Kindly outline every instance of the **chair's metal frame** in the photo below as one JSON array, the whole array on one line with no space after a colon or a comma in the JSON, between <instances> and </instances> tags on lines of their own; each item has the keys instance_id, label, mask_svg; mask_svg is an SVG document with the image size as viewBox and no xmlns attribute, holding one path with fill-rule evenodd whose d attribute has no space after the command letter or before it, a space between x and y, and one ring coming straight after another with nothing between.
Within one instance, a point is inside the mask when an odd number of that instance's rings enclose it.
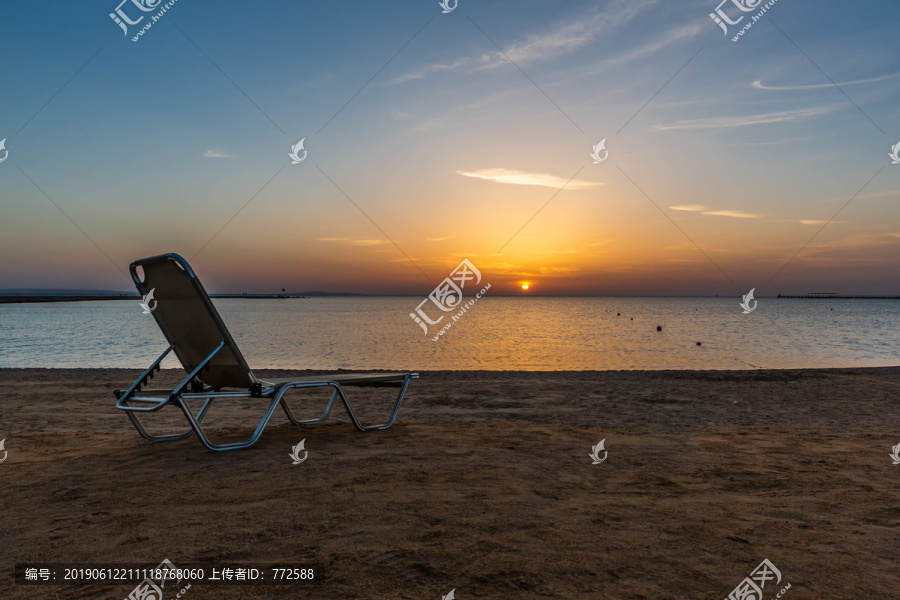
<instances>
[{"instance_id":1,"label":"chair's metal frame","mask_svg":"<svg viewBox=\"0 0 900 600\"><path fill-rule=\"evenodd\" d=\"M172 390L143 389L160 369L161 361L176 348L173 342L125 391L115 390L117 408L124 410L141 436L150 441L173 441L187 438L196 433L202 444L211 450L222 451L239 449L251 446L258 440L279 404L293 425L309 425L323 422L329 417L336 396L339 396L354 426L361 432L387 429L395 422L410 380L418 378L418 374L412 373L404 374L402 381L381 381L351 384L355 387L400 387L399 393L388 420L380 424L365 426L359 420L339 382L330 380L326 376L321 380L292 382L264 387L250 374L253 382L247 391L230 391L204 386L198 377L212 358L227 344L223 341ZM213 444L202 428L201 422L216 399L221 398L271 398L270 403L253 434L247 441L222 444ZM283 397L290 388L332 387L332 393L323 415L317 419L297 420ZM182 410L189 423L189 428L181 433L162 435L149 434L138 417L140 413L155 412L172 403ZM204 400L200 410L195 414L188 405L187 400ZM191 276L196 276L181 256L170 255L184 265ZM140 281L132 265L132 276L139 285ZM163 394L155 396L137 396L138 393Z\"/></svg>"}]
</instances>

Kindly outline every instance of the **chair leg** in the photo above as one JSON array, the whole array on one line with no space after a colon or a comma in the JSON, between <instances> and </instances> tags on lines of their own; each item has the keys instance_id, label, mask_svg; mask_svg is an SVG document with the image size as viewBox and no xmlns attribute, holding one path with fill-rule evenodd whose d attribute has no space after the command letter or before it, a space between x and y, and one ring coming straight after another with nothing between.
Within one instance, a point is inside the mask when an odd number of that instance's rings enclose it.
<instances>
[{"instance_id":1,"label":"chair leg","mask_svg":"<svg viewBox=\"0 0 900 600\"><path fill-rule=\"evenodd\" d=\"M196 433L202 444L211 450L222 451L245 448L253 445L259 439L286 391L293 388L320 387L328 386L334 388L323 415L319 418L300 421L295 418L286 403L281 404L290 421L296 425L320 423L328 418L333 407L335 397L339 396L351 420L356 428L362 432L389 428L395 422L410 380L407 375L402 382L396 401L387 421L381 424L366 426L362 425L355 413L342 387L337 382L323 382L288 384L278 389L253 434L247 441L223 444L215 444L211 442L202 427L201 422L211 406L215 397L211 396L206 398L199 412L195 415L182 397L176 397L173 401L183 412L190 426L185 432L179 434L161 435L152 435L148 433L134 411L129 411L128 416L141 436L152 441L171 441L186 438Z\"/></svg>"},{"instance_id":2,"label":"chair leg","mask_svg":"<svg viewBox=\"0 0 900 600\"><path fill-rule=\"evenodd\" d=\"M402 384L393 409L387 421L381 424L366 426L361 425L355 415L346 396L342 394L342 399L348 412L357 428L361 431L382 430L391 427L395 421L397 417L411 377L405 376Z\"/></svg>"},{"instance_id":3,"label":"chair leg","mask_svg":"<svg viewBox=\"0 0 900 600\"><path fill-rule=\"evenodd\" d=\"M187 438L194 433L194 428L190 427L184 432L180 434L158 435L149 434L144 427L137 415L134 411L127 411L127 414L135 428L143 438L152 441L173 441ZM202 420L212 403L212 397L206 399L196 418L198 423Z\"/></svg>"},{"instance_id":4,"label":"chair leg","mask_svg":"<svg viewBox=\"0 0 900 600\"><path fill-rule=\"evenodd\" d=\"M401 384L397 399L388 420L380 424L368 426L362 425L355 413L344 391L343 387L335 382L324 382L289 384L280 388L276 394L276 399L280 399L288 389L298 388L330 386L334 389L324 415L320 418L306 421L297 421L285 404L285 410L293 424L310 424L322 422L327 418L331 410L335 395L339 396L354 426L360 431L366 431L387 429L395 422L410 380L410 376L406 376Z\"/></svg>"},{"instance_id":5,"label":"chair leg","mask_svg":"<svg viewBox=\"0 0 900 600\"><path fill-rule=\"evenodd\" d=\"M211 450L218 451L224 451L245 448L253 445L259 438L272 416L280 401L280 396L276 395L264 414L252 436L246 442L241 442L222 444L215 444L211 442L205 433L200 423L199 419L195 417L183 398L176 398L175 402L182 410L191 426L192 430L196 433L202 444Z\"/></svg>"},{"instance_id":6,"label":"chair leg","mask_svg":"<svg viewBox=\"0 0 900 600\"><path fill-rule=\"evenodd\" d=\"M295 425L307 425L320 423L326 420L330 413L335 398L337 394L337 390L333 390L331 396L324 413L320 418L300 421L295 418L286 401L282 401L281 405L289 420Z\"/></svg>"}]
</instances>

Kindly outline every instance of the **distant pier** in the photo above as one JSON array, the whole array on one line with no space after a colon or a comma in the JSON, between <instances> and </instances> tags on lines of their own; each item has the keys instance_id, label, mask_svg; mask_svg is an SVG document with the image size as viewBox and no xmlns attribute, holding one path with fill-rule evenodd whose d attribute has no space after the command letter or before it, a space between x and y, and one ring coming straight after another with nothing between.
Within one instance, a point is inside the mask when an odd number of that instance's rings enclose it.
<instances>
[{"instance_id":1,"label":"distant pier","mask_svg":"<svg viewBox=\"0 0 900 600\"><path fill-rule=\"evenodd\" d=\"M806 295L785 295L779 294L775 297L786 299L889 299L896 300L900 299L900 296L849 296L839 295L836 293L820 293L809 293Z\"/></svg>"}]
</instances>

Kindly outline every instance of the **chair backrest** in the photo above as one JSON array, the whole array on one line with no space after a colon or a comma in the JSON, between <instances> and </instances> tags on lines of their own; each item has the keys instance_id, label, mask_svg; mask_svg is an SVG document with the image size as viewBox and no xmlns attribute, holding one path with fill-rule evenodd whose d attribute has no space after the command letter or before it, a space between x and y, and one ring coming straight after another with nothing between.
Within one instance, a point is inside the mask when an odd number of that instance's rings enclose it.
<instances>
[{"instance_id":1,"label":"chair backrest","mask_svg":"<svg viewBox=\"0 0 900 600\"><path fill-rule=\"evenodd\" d=\"M248 389L256 380L208 295L187 261L179 255L171 253L138 260L130 264L130 272L140 294L146 297L152 290L153 298L148 307L167 340L174 346L174 352L187 372L193 371L221 342L225 344L197 377L212 388L232 387ZM138 268L143 271L143 278L139 277Z\"/></svg>"}]
</instances>

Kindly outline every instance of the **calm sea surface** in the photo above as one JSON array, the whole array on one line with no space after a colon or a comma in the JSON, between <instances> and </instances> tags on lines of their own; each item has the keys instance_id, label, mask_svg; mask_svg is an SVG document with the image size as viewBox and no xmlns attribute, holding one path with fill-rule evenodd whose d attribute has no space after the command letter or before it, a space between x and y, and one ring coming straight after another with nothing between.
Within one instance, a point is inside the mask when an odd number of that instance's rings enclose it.
<instances>
[{"instance_id":1,"label":"calm sea surface","mask_svg":"<svg viewBox=\"0 0 900 600\"><path fill-rule=\"evenodd\" d=\"M899 365L900 361L900 300L797 300L761 299L755 312L743 316L737 298L506 298L485 296L435 342L408 316L422 299L409 297L276 299L222 299L214 302L252 368L478 370L731 369ZM0 367L145 367L167 346L152 317L141 313L137 300L90 302L0 305ZM176 367L174 360L163 366Z\"/></svg>"}]
</instances>

